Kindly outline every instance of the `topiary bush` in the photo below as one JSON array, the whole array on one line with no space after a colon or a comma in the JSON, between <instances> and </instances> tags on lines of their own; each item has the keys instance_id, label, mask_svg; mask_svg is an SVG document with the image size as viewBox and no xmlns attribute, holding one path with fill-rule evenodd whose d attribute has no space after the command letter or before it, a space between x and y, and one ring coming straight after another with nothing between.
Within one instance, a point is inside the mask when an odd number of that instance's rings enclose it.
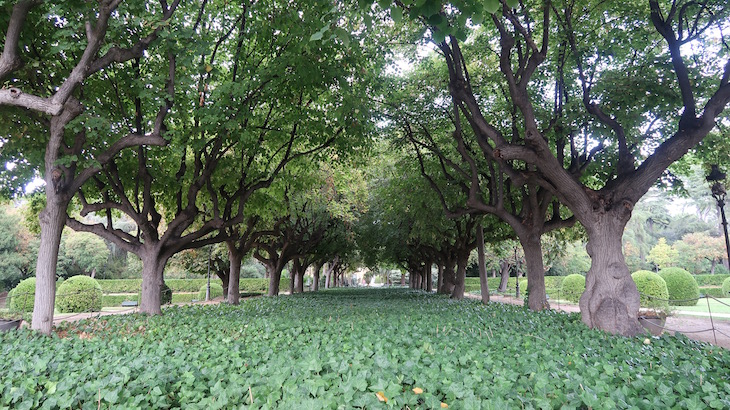
<instances>
[{"instance_id":1,"label":"topiary bush","mask_svg":"<svg viewBox=\"0 0 730 410\"><path fill-rule=\"evenodd\" d=\"M724 280L722 284L722 293L723 297L730 297L730 277Z\"/></svg>"},{"instance_id":2,"label":"topiary bush","mask_svg":"<svg viewBox=\"0 0 730 410\"><path fill-rule=\"evenodd\" d=\"M36 280L35 276L21 281L16 287L12 289L8 296L9 298L9 302L8 306L10 311L15 312L32 312L34 305Z\"/></svg>"},{"instance_id":3,"label":"topiary bush","mask_svg":"<svg viewBox=\"0 0 730 410\"><path fill-rule=\"evenodd\" d=\"M561 288L560 297L567 300L575 303L579 302L580 298L582 294L585 290L585 276L578 274L572 274L567 276L563 279Z\"/></svg>"},{"instance_id":4,"label":"topiary bush","mask_svg":"<svg viewBox=\"0 0 730 410\"><path fill-rule=\"evenodd\" d=\"M57 290L56 307L60 313L98 312L102 310L102 298L103 294L101 286L95 279L82 275L78 275L70 278L63 282Z\"/></svg>"},{"instance_id":5,"label":"topiary bush","mask_svg":"<svg viewBox=\"0 0 730 410\"><path fill-rule=\"evenodd\" d=\"M659 275L653 272L645 270L641 270L634 272L631 276L640 294L640 301L641 307L656 309L668 309L668 303L669 295L666 283Z\"/></svg>"},{"instance_id":6,"label":"topiary bush","mask_svg":"<svg viewBox=\"0 0 730 410\"><path fill-rule=\"evenodd\" d=\"M210 300L223 296L223 289L221 284L215 283L210 283ZM198 295L198 300L205 300L207 284L200 288Z\"/></svg>"},{"instance_id":7,"label":"topiary bush","mask_svg":"<svg viewBox=\"0 0 730 410\"><path fill-rule=\"evenodd\" d=\"M675 267L672 267L659 270L659 275L666 283L670 300L670 304L676 306L695 306L699 298L699 287L693 275L681 268Z\"/></svg>"}]
</instances>

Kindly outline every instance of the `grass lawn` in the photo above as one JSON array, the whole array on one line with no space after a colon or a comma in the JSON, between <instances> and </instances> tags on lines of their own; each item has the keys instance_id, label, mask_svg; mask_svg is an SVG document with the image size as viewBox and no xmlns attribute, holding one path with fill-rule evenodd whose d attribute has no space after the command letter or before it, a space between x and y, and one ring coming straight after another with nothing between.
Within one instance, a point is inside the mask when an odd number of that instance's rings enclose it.
<instances>
[{"instance_id":1,"label":"grass lawn","mask_svg":"<svg viewBox=\"0 0 730 410\"><path fill-rule=\"evenodd\" d=\"M696 306L673 306L672 309L678 311L685 311L709 313L711 311L712 314L717 313L730 314L730 298L717 299L719 300L711 299L700 299ZM709 312L708 309L708 300L709 302Z\"/></svg>"},{"instance_id":2,"label":"grass lawn","mask_svg":"<svg viewBox=\"0 0 730 410\"><path fill-rule=\"evenodd\" d=\"M532 313L518 306L494 304L485 307L475 300L453 301L445 297L401 289L337 290L271 298L250 298L237 307L221 305L170 307L159 318L136 315L111 316L64 325L53 338L42 337L25 330L0 334L0 408L167 408L206 409L227 408L312 409L446 408L459 409L564 408L730 408L730 355L729 351L680 337L622 338L585 328L576 314Z\"/></svg>"}]
</instances>

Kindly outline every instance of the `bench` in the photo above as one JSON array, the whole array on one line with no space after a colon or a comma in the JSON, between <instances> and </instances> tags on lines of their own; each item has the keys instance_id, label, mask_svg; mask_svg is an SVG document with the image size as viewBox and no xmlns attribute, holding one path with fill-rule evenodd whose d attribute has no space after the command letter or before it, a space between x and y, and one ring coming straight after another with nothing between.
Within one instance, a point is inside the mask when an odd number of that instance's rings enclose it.
<instances>
[{"instance_id":1,"label":"bench","mask_svg":"<svg viewBox=\"0 0 730 410\"><path fill-rule=\"evenodd\" d=\"M138 306L138 302L136 301L123 301L121 304L122 307L134 307Z\"/></svg>"}]
</instances>

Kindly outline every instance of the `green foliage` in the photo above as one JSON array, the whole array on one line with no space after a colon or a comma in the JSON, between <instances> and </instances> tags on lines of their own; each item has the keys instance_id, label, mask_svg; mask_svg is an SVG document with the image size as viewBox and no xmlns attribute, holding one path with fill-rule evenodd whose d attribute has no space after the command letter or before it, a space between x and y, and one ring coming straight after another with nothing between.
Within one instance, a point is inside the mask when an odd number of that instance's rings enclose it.
<instances>
[{"instance_id":1,"label":"green foliage","mask_svg":"<svg viewBox=\"0 0 730 410\"><path fill-rule=\"evenodd\" d=\"M533 313L516 306L493 304L484 306L474 299L456 303L445 297L405 290L329 290L293 297L250 299L237 306L228 305L171 307L162 316L122 315L65 324L61 329L69 337L41 337L27 330L0 334L0 372L3 376L0 408L233 408L244 404L251 408L327 409L342 406L373 409L440 408L441 401L453 408L477 409L546 408L728 408L730 387L726 380L730 359L728 351L680 337L662 336L644 344L644 338L625 338L586 328L579 315L550 312ZM389 402L380 404L375 393L382 392ZM424 391L417 395L411 389L418 387Z\"/></svg>"},{"instance_id":2,"label":"green foliage","mask_svg":"<svg viewBox=\"0 0 730 410\"><path fill-rule=\"evenodd\" d=\"M652 262L657 266L663 269L671 266L677 258L678 254L677 250L673 249L670 245L668 245L665 238L659 238L658 242L650 251L648 256L648 260Z\"/></svg>"},{"instance_id":3,"label":"green foliage","mask_svg":"<svg viewBox=\"0 0 730 410\"><path fill-rule=\"evenodd\" d=\"M722 297L730 297L730 277L729 277L725 279L722 284Z\"/></svg>"},{"instance_id":4,"label":"green foliage","mask_svg":"<svg viewBox=\"0 0 730 410\"><path fill-rule=\"evenodd\" d=\"M730 274L717 274L713 275L695 275L694 277L697 282L698 286L722 286L724 282L727 278L730 278Z\"/></svg>"},{"instance_id":5,"label":"green foliage","mask_svg":"<svg viewBox=\"0 0 730 410\"><path fill-rule=\"evenodd\" d=\"M730 293L724 293L721 287L700 287L699 290L700 294L716 298L725 298L730 297ZM698 306L705 302L698 302Z\"/></svg>"},{"instance_id":6,"label":"green foliage","mask_svg":"<svg viewBox=\"0 0 730 410\"><path fill-rule=\"evenodd\" d=\"M110 295L104 294L102 297L102 307L119 307L123 301L135 301L139 303L139 294L129 293L131 294L122 294Z\"/></svg>"},{"instance_id":7,"label":"green foliage","mask_svg":"<svg viewBox=\"0 0 730 410\"><path fill-rule=\"evenodd\" d=\"M9 294L9 310L16 312L32 312L34 305L36 277L28 278L20 282L16 287L11 290L12 295Z\"/></svg>"},{"instance_id":8,"label":"green foliage","mask_svg":"<svg viewBox=\"0 0 730 410\"><path fill-rule=\"evenodd\" d=\"M172 297L173 293L170 287L164 282L163 282L161 286L160 293L160 299L161 305L163 305L170 304L172 301Z\"/></svg>"},{"instance_id":9,"label":"green foliage","mask_svg":"<svg viewBox=\"0 0 730 410\"><path fill-rule=\"evenodd\" d=\"M103 279L98 280L105 294L122 293L138 293L141 288L141 279L115 279L111 280ZM166 279L164 283L169 286L173 293L197 293L201 287L207 283L207 279ZM268 280L261 278L242 278L240 281L240 288L241 292L266 292L268 288Z\"/></svg>"},{"instance_id":10,"label":"green foliage","mask_svg":"<svg viewBox=\"0 0 730 410\"><path fill-rule=\"evenodd\" d=\"M101 311L102 305L102 288L96 280L87 276L77 275L66 280L58 287L56 298L56 307L60 313L96 312Z\"/></svg>"},{"instance_id":11,"label":"green foliage","mask_svg":"<svg viewBox=\"0 0 730 410\"><path fill-rule=\"evenodd\" d=\"M580 298L582 294L585 290L585 276L578 274L572 274L565 277L562 282L560 297L575 303L579 302Z\"/></svg>"},{"instance_id":12,"label":"green foliage","mask_svg":"<svg viewBox=\"0 0 730 410\"><path fill-rule=\"evenodd\" d=\"M640 306L653 309L667 309L669 296L666 282L657 274L653 272L644 270L635 271L631 276L640 294Z\"/></svg>"},{"instance_id":13,"label":"green foliage","mask_svg":"<svg viewBox=\"0 0 730 410\"><path fill-rule=\"evenodd\" d=\"M671 304L675 306L693 306L697 304L700 292L697 282L693 276L685 270L680 268L667 268L660 270L659 274L666 283Z\"/></svg>"},{"instance_id":14,"label":"green foliage","mask_svg":"<svg viewBox=\"0 0 730 410\"><path fill-rule=\"evenodd\" d=\"M546 276L545 278L546 294L551 297L558 297L563 279L565 278L561 276ZM481 290L479 278L467 277L465 280L465 292L478 292ZM501 278L498 277L494 278L489 277L488 280L488 285L490 292L496 292L500 282ZM514 293L515 287L515 277L509 277L507 285L507 293ZM521 291L525 293L526 287L521 286Z\"/></svg>"},{"instance_id":15,"label":"green foliage","mask_svg":"<svg viewBox=\"0 0 730 410\"><path fill-rule=\"evenodd\" d=\"M211 300L219 297L223 297L223 288L220 284L211 282L210 287L210 298ZM198 296L198 300L205 300L207 291L207 283L199 289Z\"/></svg>"},{"instance_id":16,"label":"green foliage","mask_svg":"<svg viewBox=\"0 0 730 410\"><path fill-rule=\"evenodd\" d=\"M104 270L109 259L109 250L101 238L93 234L82 232L79 233L68 230L64 232L65 239L64 244L65 257L68 258L70 263L83 274L88 275L94 272L100 272Z\"/></svg>"}]
</instances>

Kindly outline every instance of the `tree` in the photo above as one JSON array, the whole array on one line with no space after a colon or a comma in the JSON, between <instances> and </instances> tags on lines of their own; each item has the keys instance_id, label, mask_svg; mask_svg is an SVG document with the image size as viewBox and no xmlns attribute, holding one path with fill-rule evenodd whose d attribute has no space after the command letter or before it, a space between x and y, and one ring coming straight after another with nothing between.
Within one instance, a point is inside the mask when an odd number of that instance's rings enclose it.
<instances>
[{"instance_id":1,"label":"tree","mask_svg":"<svg viewBox=\"0 0 730 410\"><path fill-rule=\"evenodd\" d=\"M654 264L659 269L674 266L676 259L678 255L676 249L674 249L669 245L667 243L665 238L660 238L655 246L651 250L648 256L648 260Z\"/></svg>"},{"instance_id":2,"label":"tree","mask_svg":"<svg viewBox=\"0 0 730 410\"><path fill-rule=\"evenodd\" d=\"M0 89L0 105L17 108L2 121L9 126L3 146L3 158L19 165L18 170L26 178L38 171L45 176L46 206L40 214L41 235L36 268L37 283L32 328L46 334L51 332L55 295L56 264L68 205L80 186L87 182L114 156L126 148L142 144L164 145L163 123L172 103L163 99L153 128L148 134L126 133L123 128L110 134L93 116L85 114L98 98L109 91L85 84L91 79L104 75L105 70L142 57L166 28L178 5L177 0L170 4L162 0L158 7L147 7L146 2L133 2L119 9L122 0L103 0L95 7L83 2L56 4L49 2L22 0L11 5L7 3L2 4L4 46L0 60L0 79L8 82L9 86Z\"/></svg>"},{"instance_id":3,"label":"tree","mask_svg":"<svg viewBox=\"0 0 730 410\"><path fill-rule=\"evenodd\" d=\"M551 2L489 2L483 6L490 12L484 20L484 11L474 3L462 3L446 9L428 2L405 6L410 14L424 19L449 68L449 91L463 115L467 118L481 149L501 163L516 161L535 166L524 171L525 177L554 194L586 229L592 265L586 277L586 290L580 300L582 321L588 326L623 335L634 335L644 331L637 321L639 297L622 253L621 238L634 206L667 169L711 132L730 100L730 67L722 53L709 53L698 59L688 58L682 44L713 40L710 27L725 24L729 8L725 1L673 2L667 7L654 0L643 3ZM484 21L484 45L495 51L503 84L517 115L496 115L490 97L481 93L480 79L470 76L470 56L461 51L469 17L475 25ZM553 123L544 114L557 103L566 114ZM509 119L516 132L506 133L499 119ZM555 98L546 98L548 84L556 90Z\"/></svg>"}]
</instances>

